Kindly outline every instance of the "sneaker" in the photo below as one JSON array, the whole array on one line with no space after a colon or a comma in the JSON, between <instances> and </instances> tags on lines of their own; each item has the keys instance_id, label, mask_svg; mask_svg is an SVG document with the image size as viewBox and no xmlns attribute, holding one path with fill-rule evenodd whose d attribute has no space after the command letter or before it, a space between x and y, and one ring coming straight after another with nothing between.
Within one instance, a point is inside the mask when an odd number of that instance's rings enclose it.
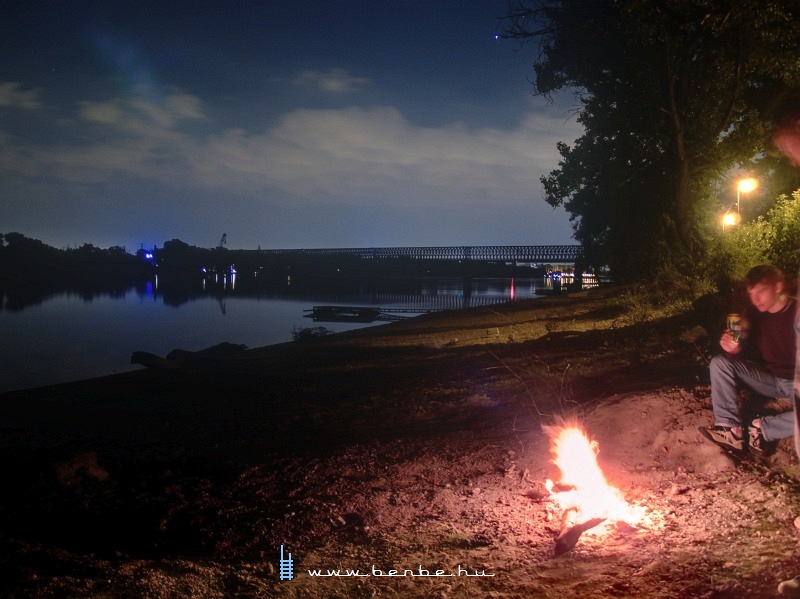
<instances>
[{"instance_id":1,"label":"sneaker","mask_svg":"<svg viewBox=\"0 0 800 599\"><path fill-rule=\"evenodd\" d=\"M743 449L744 445L744 439L735 435L730 427L715 426L711 428L700 427L700 432L709 439L720 445L739 451Z\"/></svg>"},{"instance_id":2,"label":"sneaker","mask_svg":"<svg viewBox=\"0 0 800 599\"><path fill-rule=\"evenodd\" d=\"M778 593L790 597L800 597L800 576L796 576L795 578L781 582L778 586Z\"/></svg>"},{"instance_id":3,"label":"sneaker","mask_svg":"<svg viewBox=\"0 0 800 599\"><path fill-rule=\"evenodd\" d=\"M760 427L752 426L752 425L748 427L749 442L748 440L748 447L751 453L757 456L761 456L765 455L767 447L767 443L764 438Z\"/></svg>"}]
</instances>

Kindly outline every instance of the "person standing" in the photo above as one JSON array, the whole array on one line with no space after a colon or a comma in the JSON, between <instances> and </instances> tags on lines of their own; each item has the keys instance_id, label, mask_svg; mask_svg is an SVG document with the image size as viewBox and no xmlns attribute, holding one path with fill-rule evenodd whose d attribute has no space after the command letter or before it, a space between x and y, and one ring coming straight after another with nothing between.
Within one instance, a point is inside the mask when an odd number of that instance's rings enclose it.
<instances>
[{"instance_id":1,"label":"person standing","mask_svg":"<svg viewBox=\"0 0 800 599\"><path fill-rule=\"evenodd\" d=\"M794 166L800 166L800 90L794 90L782 95L772 108L772 143L789 161ZM794 434L795 448L800 458L800 421L796 420L800 417L800 372L796 371L794 377L795 429ZM800 597L800 575L791 579L783 581L778 585L778 594L794 597ZM798 314L795 326L796 331L800 330L800 314ZM800 357L800 344L795 351ZM794 524L799 527L797 518Z\"/></svg>"}]
</instances>

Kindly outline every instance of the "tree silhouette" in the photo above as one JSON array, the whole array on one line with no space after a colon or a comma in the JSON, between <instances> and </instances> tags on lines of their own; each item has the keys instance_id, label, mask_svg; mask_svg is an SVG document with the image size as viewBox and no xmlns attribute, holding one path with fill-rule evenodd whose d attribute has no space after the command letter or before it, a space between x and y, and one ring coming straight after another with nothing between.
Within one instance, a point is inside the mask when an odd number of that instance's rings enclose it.
<instances>
[{"instance_id":1,"label":"tree silhouette","mask_svg":"<svg viewBox=\"0 0 800 599\"><path fill-rule=\"evenodd\" d=\"M548 97L561 90L572 90L576 99L575 111L585 133L571 145L559 143L560 165L542 179L546 201L554 206L564 206L571 216L577 240L583 244L588 257L596 265L609 264L618 279L638 278L659 269L692 273L701 265L706 252L713 212L720 206L713 187L730 168L748 164L763 151L768 137L764 124L765 110L781 90L800 84L800 3L790 0L513 0L505 22L506 36L539 44L535 64L535 92Z\"/></svg>"}]
</instances>

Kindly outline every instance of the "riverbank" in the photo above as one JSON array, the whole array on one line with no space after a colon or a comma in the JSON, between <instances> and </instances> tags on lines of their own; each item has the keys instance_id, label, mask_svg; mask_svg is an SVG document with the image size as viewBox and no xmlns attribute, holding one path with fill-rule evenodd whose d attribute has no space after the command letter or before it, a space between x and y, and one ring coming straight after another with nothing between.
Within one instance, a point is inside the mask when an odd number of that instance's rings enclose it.
<instances>
[{"instance_id":1,"label":"riverbank","mask_svg":"<svg viewBox=\"0 0 800 599\"><path fill-rule=\"evenodd\" d=\"M618 289L598 291L432 315L348 333L210 357L186 355L137 372L0 396L0 456L5 480L0 512L3 534L0 572L13 596L196 597L544 596L685 597L772 596L779 580L800 573L800 551L792 521L800 512L796 459L788 439L767 459L733 458L701 437L696 427L710 424L711 414L699 325L710 329L718 314L693 310L660 314ZM553 558L560 523L542 483L556 476L545 429L566 419L578 420L599 444L600 466L628 501L647 508L648 524L597 535L587 532L570 552ZM455 574L451 577L313 577L308 570L358 568L360 573L421 568ZM292 553L294 579L280 581L279 546ZM462 569L487 576L458 576Z\"/></svg>"}]
</instances>

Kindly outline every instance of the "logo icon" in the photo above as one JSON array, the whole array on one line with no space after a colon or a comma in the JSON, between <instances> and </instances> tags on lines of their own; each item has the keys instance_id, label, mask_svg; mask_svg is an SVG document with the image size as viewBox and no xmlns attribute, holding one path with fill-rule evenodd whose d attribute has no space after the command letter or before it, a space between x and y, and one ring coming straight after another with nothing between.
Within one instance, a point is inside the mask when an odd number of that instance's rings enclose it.
<instances>
[{"instance_id":1,"label":"logo icon","mask_svg":"<svg viewBox=\"0 0 800 599\"><path fill-rule=\"evenodd\" d=\"M288 557L284 557L284 545L281 545L280 549L279 576L280 580L293 580L293 567L292 554L288 552Z\"/></svg>"}]
</instances>

